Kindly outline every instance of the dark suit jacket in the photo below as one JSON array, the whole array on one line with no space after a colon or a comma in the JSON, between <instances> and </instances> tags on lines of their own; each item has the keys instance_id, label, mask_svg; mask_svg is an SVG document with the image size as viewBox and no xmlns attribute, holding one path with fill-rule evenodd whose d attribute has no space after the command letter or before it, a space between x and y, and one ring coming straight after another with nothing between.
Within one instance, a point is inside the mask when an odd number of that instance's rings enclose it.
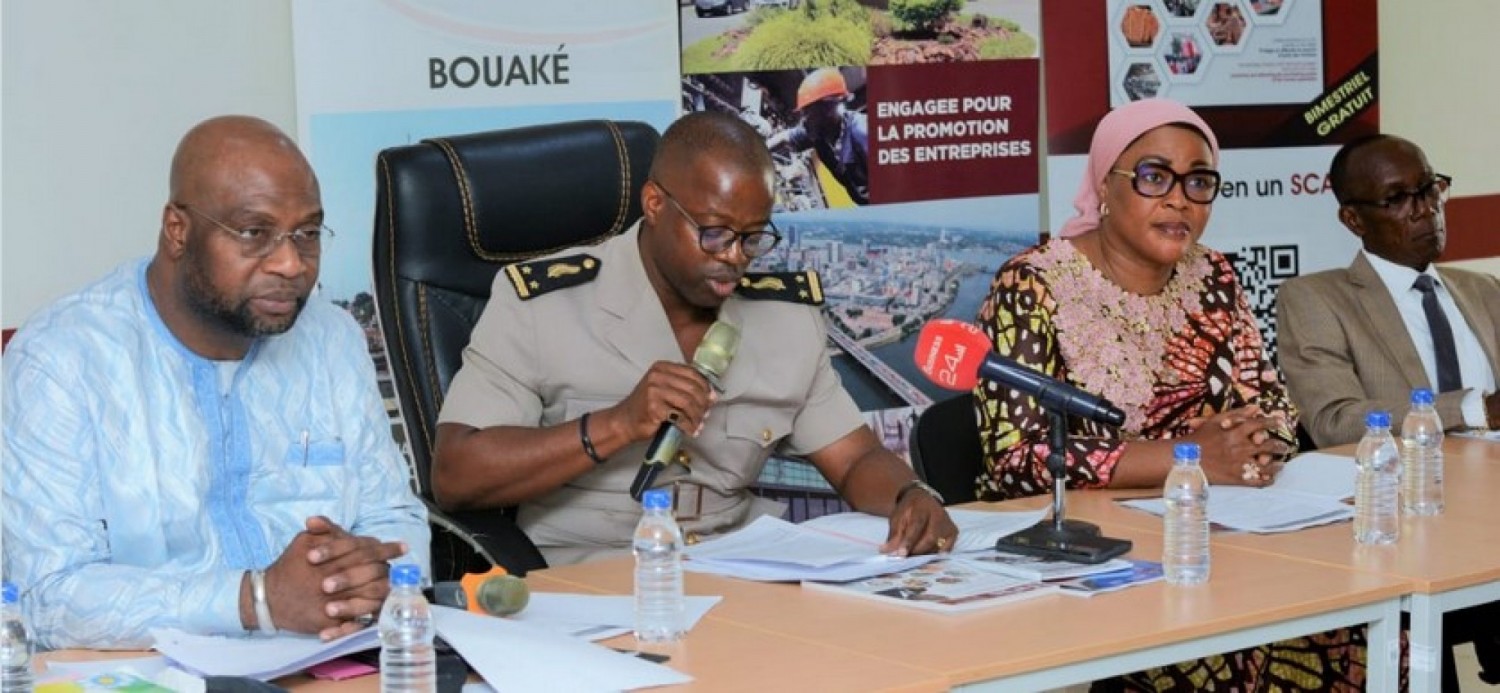
<instances>
[{"instance_id":1,"label":"dark suit jacket","mask_svg":"<svg viewBox=\"0 0 1500 693\"><path fill-rule=\"evenodd\" d=\"M1291 398L1303 414L1301 420L1320 447L1355 442L1363 435L1365 413L1375 409L1389 410L1396 429L1408 410L1411 389L1431 387L1415 346L1387 288L1362 253L1347 269L1325 271L1289 280L1280 287L1278 298L1278 354ZM1493 370L1500 378L1500 349L1496 335L1500 325L1500 281L1490 275L1455 269L1438 268L1438 274L1481 343ZM1437 396L1437 409L1446 426L1452 428L1464 425L1460 406L1464 391L1454 391Z\"/></svg>"}]
</instances>

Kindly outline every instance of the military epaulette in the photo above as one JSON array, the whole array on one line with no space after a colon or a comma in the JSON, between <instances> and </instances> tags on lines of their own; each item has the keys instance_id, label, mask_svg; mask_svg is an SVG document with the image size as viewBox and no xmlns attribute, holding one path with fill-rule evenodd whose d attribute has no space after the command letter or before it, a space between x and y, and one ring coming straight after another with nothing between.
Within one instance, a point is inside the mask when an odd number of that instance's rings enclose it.
<instances>
[{"instance_id":1,"label":"military epaulette","mask_svg":"<svg viewBox=\"0 0 1500 693\"><path fill-rule=\"evenodd\" d=\"M584 284L597 277L602 263L596 258L585 253L566 257L517 263L507 265L504 269L520 299L527 300L560 289Z\"/></svg>"},{"instance_id":2,"label":"military epaulette","mask_svg":"<svg viewBox=\"0 0 1500 693\"><path fill-rule=\"evenodd\" d=\"M737 289L738 294L748 299L761 300L773 300L800 303L811 305L823 305L824 297L818 275L811 271L798 272L770 273L748 273L743 276Z\"/></svg>"}]
</instances>

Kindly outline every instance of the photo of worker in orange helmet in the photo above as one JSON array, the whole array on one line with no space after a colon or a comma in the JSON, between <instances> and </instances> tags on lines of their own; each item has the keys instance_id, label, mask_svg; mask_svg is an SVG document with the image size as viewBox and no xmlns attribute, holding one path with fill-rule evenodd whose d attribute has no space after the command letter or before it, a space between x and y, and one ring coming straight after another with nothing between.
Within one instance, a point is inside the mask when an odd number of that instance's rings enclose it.
<instances>
[{"instance_id":1,"label":"photo of worker in orange helmet","mask_svg":"<svg viewBox=\"0 0 1500 693\"><path fill-rule=\"evenodd\" d=\"M795 152L814 150L819 160L831 176L840 183L855 204L865 205L870 203L867 160L868 150L868 129L866 113L851 107L851 81L856 81L862 86L865 74L863 68L844 68L826 67L810 71L804 76L796 93L796 111L801 117L800 124L773 134L766 142L773 153L789 150Z\"/></svg>"}]
</instances>

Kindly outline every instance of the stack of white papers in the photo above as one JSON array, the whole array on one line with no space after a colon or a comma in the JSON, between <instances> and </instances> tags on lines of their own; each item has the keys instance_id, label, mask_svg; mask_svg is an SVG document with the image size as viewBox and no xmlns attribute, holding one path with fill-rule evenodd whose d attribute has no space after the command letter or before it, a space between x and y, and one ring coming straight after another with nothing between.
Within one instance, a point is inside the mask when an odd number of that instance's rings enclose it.
<instances>
[{"instance_id":1,"label":"stack of white papers","mask_svg":"<svg viewBox=\"0 0 1500 693\"><path fill-rule=\"evenodd\" d=\"M238 637L197 635L170 628L157 628L150 631L155 640L154 648L182 669L199 676L233 676L269 680L300 671L310 666L345 655L379 647L378 633L375 628L366 628L326 643L313 636L281 635L274 637Z\"/></svg>"},{"instance_id":2,"label":"stack of white papers","mask_svg":"<svg viewBox=\"0 0 1500 693\"><path fill-rule=\"evenodd\" d=\"M1240 486L1211 486L1209 490L1208 517L1210 522L1229 529L1259 533L1289 532L1313 526L1351 519L1355 509L1342 501L1353 496L1356 470L1354 458L1310 451L1290 460L1272 485L1260 489ZM1164 516L1166 507L1162 498L1121 501L1124 505Z\"/></svg>"},{"instance_id":3,"label":"stack of white papers","mask_svg":"<svg viewBox=\"0 0 1500 693\"><path fill-rule=\"evenodd\" d=\"M585 595L536 595L525 612L536 625L519 619L484 616L442 606L432 606L436 630L480 676L502 690L616 691L690 682L692 678L675 670L567 635L561 624L591 622L617 633L618 626L633 624L632 598ZM268 638L191 635L175 629L153 629L155 648L178 667L201 676L238 676L269 680L300 671L309 666L347 654L379 647L377 628L367 628L326 644L311 636L283 635ZM695 623L720 597L689 597L688 622ZM593 609L592 617L581 613Z\"/></svg>"},{"instance_id":4,"label":"stack of white papers","mask_svg":"<svg viewBox=\"0 0 1500 693\"><path fill-rule=\"evenodd\" d=\"M796 524L763 516L742 530L687 548L685 570L762 581L849 581L905 570L939 559L937 555L903 557L882 555L879 551L889 532L888 519L862 513L839 513ZM1046 509L1030 512L992 512L949 509L949 513L960 532L955 551L993 550L995 540L1036 524L1046 515Z\"/></svg>"}]
</instances>

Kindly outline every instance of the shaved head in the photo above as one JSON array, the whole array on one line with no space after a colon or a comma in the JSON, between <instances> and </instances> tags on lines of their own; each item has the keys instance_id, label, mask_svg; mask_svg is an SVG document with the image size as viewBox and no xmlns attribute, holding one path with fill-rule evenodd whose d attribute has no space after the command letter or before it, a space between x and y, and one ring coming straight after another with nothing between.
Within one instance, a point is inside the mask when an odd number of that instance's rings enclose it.
<instances>
[{"instance_id":1,"label":"shaved head","mask_svg":"<svg viewBox=\"0 0 1500 693\"><path fill-rule=\"evenodd\" d=\"M267 121L247 116L222 116L203 121L184 134L172 159L169 182L170 196L164 208L157 254L148 270L148 282L159 313L178 339L201 356L217 359L239 359L256 338L279 334L291 328L317 281L321 247L301 248L287 238L293 230L322 229L324 215L317 179L305 157L287 135ZM269 247L255 239L272 239Z\"/></svg>"},{"instance_id":2,"label":"shaved head","mask_svg":"<svg viewBox=\"0 0 1500 693\"><path fill-rule=\"evenodd\" d=\"M772 160L761 135L735 115L714 111L702 111L688 114L676 121L667 129L659 143L651 167L651 178L671 185L677 176L692 170L700 160L711 160L720 165L736 168L743 172L766 175L768 181L773 174Z\"/></svg>"},{"instance_id":3,"label":"shaved head","mask_svg":"<svg viewBox=\"0 0 1500 693\"><path fill-rule=\"evenodd\" d=\"M284 159L283 164L303 168L311 178L311 168L294 142L278 128L267 121L248 116L230 115L206 120L189 130L180 141L172 160L169 184L170 200L198 200L204 195L214 195L219 192L216 187L226 182L225 178L253 159Z\"/></svg>"}]
</instances>

